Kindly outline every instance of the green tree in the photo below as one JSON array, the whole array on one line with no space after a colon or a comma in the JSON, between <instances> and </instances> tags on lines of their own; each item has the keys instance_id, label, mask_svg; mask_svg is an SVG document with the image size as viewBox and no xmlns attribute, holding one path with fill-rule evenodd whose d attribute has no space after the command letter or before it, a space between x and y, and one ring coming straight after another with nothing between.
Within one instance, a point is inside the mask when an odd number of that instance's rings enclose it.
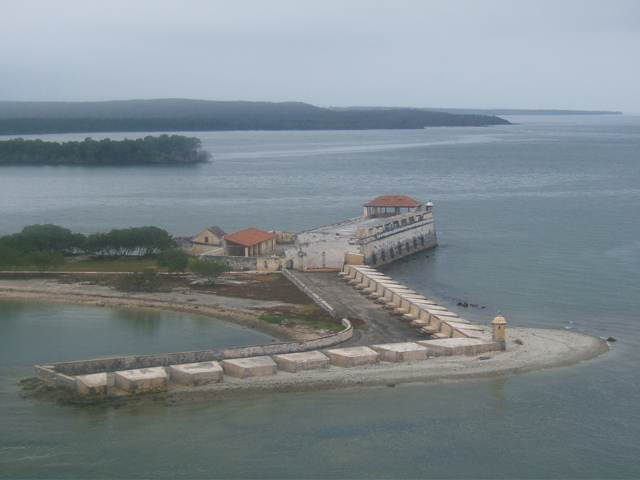
<instances>
[{"instance_id":1,"label":"green tree","mask_svg":"<svg viewBox=\"0 0 640 480\"><path fill-rule=\"evenodd\" d=\"M105 233L99 232L97 233L89 234L86 238L82 246L82 250L87 254L98 255L103 256L108 255L109 249L109 244L110 244L108 235Z\"/></svg>"},{"instance_id":2,"label":"green tree","mask_svg":"<svg viewBox=\"0 0 640 480\"><path fill-rule=\"evenodd\" d=\"M138 240L138 247L141 254L145 256L152 255L160 251L169 249L175 247L175 243L167 231L154 226L145 226L141 227L137 227L135 230Z\"/></svg>"},{"instance_id":3,"label":"green tree","mask_svg":"<svg viewBox=\"0 0 640 480\"><path fill-rule=\"evenodd\" d=\"M35 250L52 253L71 253L80 248L86 238L81 234L74 234L68 229L52 224L36 224L34 225L25 226L17 236L22 241L24 250Z\"/></svg>"},{"instance_id":4,"label":"green tree","mask_svg":"<svg viewBox=\"0 0 640 480\"><path fill-rule=\"evenodd\" d=\"M33 265L37 268L40 273L44 273L51 269L55 269L64 264L64 256L59 253L53 253L38 251L29 254L27 258L29 263Z\"/></svg>"},{"instance_id":5,"label":"green tree","mask_svg":"<svg viewBox=\"0 0 640 480\"><path fill-rule=\"evenodd\" d=\"M11 267L17 273L18 268L24 264L24 253L17 249L0 243L0 269Z\"/></svg>"},{"instance_id":6,"label":"green tree","mask_svg":"<svg viewBox=\"0 0 640 480\"><path fill-rule=\"evenodd\" d=\"M178 248L174 248L172 249L164 250L157 255L157 263L158 267L167 268L169 275L175 272L179 272L183 273L187 267L189 258L187 254Z\"/></svg>"},{"instance_id":7,"label":"green tree","mask_svg":"<svg viewBox=\"0 0 640 480\"><path fill-rule=\"evenodd\" d=\"M205 277L210 285L214 285L217 278L227 272L231 271L231 267L229 265L213 260L203 259L199 259L191 265L191 271L197 275L203 277Z\"/></svg>"}]
</instances>

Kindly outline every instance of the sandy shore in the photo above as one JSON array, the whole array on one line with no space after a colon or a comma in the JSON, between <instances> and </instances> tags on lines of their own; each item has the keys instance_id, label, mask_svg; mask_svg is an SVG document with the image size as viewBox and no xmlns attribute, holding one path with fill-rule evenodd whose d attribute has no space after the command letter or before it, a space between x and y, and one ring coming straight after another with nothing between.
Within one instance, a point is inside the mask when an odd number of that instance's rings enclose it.
<instances>
[{"instance_id":1,"label":"sandy shore","mask_svg":"<svg viewBox=\"0 0 640 480\"><path fill-rule=\"evenodd\" d=\"M281 341L302 341L317 337L317 333L302 327L287 328L261 321L258 317L269 308L281 305L284 303L228 297L177 289L167 293L121 293L110 287L87 282L61 283L54 279L42 279L12 280L0 279L0 298L20 300L124 308L142 308L151 310L168 311L198 315L229 321L272 336Z\"/></svg>"},{"instance_id":2,"label":"sandy shore","mask_svg":"<svg viewBox=\"0 0 640 480\"><path fill-rule=\"evenodd\" d=\"M300 372L295 374L279 371L276 376L245 379L225 378L223 383L191 388L178 387L167 392L153 395L155 401L162 400L169 404L227 398L239 395L302 391L328 390L357 387L392 386L404 384L454 381L519 374L538 370L570 366L606 353L609 349L606 340L566 331L520 328L510 328L508 332L507 350L503 352L492 352L479 356L458 356L431 358L427 360L402 363L381 362L377 365L350 368L332 367L322 370ZM522 344L515 343L518 338Z\"/></svg>"},{"instance_id":3,"label":"sandy shore","mask_svg":"<svg viewBox=\"0 0 640 480\"><path fill-rule=\"evenodd\" d=\"M328 369L302 372L294 374L280 371L274 376L240 380L227 376L222 383L196 387L186 387L171 383L168 391L140 396L117 397L107 404L162 402L169 404L227 398L244 395L284 392L326 390L367 386L392 386L409 383L451 381L518 374L539 370L570 366L596 357L608 351L609 347L605 340L563 330L550 330L507 327L507 349L503 352L492 352L479 356L460 356L431 358L427 360L402 363L389 363L353 368L332 367ZM156 294L124 295L109 288L97 285L61 284L51 280L32 280L22 281L0 280L0 297L24 300L167 310L215 317L238 323L270 334L282 340L299 340L315 336L311 331L293 331L268 324L257 319L261 311L274 303L198 294L191 292L176 292ZM71 401L67 397L56 401Z\"/></svg>"}]
</instances>

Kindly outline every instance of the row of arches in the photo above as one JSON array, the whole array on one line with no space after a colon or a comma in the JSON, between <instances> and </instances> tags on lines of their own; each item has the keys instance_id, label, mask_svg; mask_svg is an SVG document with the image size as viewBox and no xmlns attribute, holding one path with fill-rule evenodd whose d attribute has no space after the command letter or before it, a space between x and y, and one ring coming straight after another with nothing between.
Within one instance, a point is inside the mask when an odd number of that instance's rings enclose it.
<instances>
[{"instance_id":1,"label":"row of arches","mask_svg":"<svg viewBox=\"0 0 640 480\"><path fill-rule=\"evenodd\" d=\"M383 263L389 260L390 261L396 258L416 251L425 246L427 239L427 235L422 235L403 242L398 242L397 244L386 249L382 248L372 254L371 260L373 264Z\"/></svg>"}]
</instances>

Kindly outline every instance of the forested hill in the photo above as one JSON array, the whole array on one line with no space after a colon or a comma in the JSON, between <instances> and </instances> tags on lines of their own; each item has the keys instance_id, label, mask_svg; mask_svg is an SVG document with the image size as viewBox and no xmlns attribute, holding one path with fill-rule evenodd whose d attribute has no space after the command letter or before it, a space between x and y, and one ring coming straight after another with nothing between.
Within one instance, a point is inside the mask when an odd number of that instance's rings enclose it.
<instances>
[{"instance_id":1,"label":"forested hill","mask_svg":"<svg viewBox=\"0 0 640 480\"><path fill-rule=\"evenodd\" d=\"M48 133L131 131L206 131L229 130L334 130L387 129L417 129L435 126L473 126L506 125L508 121L495 116L471 114L456 114L420 109L398 108L379 110L337 110L296 102L271 103L267 102L229 102L179 99L161 99L96 102L0 102L0 134L9 135Z\"/></svg>"}]
</instances>

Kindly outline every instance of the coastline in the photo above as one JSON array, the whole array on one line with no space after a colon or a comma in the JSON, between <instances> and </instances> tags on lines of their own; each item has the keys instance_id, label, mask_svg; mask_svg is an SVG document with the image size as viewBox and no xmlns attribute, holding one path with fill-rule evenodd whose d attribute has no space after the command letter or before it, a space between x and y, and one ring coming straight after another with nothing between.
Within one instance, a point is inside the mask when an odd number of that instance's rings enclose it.
<instances>
[{"instance_id":1,"label":"coastline","mask_svg":"<svg viewBox=\"0 0 640 480\"><path fill-rule=\"evenodd\" d=\"M378 364L352 368L331 367L323 370L304 371L295 374L279 371L276 375L241 380L226 376L224 382L196 387L185 387L170 383L168 391L136 396L112 396L101 399L79 399L76 395L59 392L49 394L36 392L23 394L46 400L53 400L59 403L115 405L152 403L163 402L169 405L231 398L248 395L329 390L358 387L394 386L413 383L430 383L505 376L574 365L597 357L609 351L607 340L564 330L552 330L517 327L509 327L507 331L507 350L500 352L490 352L482 356L454 356L431 358L427 360L402 363L382 362ZM269 334L281 340L302 340L314 335L313 330L291 329L269 324L258 319L262 309L267 308L274 302L258 301L181 292L125 295L103 286L75 284L61 284L47 280L0 280L0 299L49 302L124 308L140 308L169 311L205 316L235 323Z\"/></svg>"},{"instance_id":2,"label":"coastline","mask_svg":"<svg viewBox=\"0 0 640 480\"><path fill-rule=\"evenodd\" d=\"M106 286L81 282L63 284L50 279L11 280L0 279L0 299L94 306L116 308L136 308L160 311L168 311L206 317L211 319L231 322L272 336L281 341L304 341L318 336L312 330L299 327L287 328L262 321L258 318L269 308L283 304L283 302L244 299L176 290L165 293L123 293Z\"/></svg>"},{"instance_id":3,"label":"coastline","mask_svg":"<svg viewBox=\"0 0 640 480\"><path fill-rule=\"evenodd\" d=\"M571 366L597 357L609 351L609 346L605 340L573 332L516 327L511 329L506 352L490 352L482 356L452 356L431 358L427 360L398 363L382 362L378 364L350 368L334 367L324 370L301 371L295 374L280 371L274 376L252 378L243 380L225 376L224 382L197 387L180 387L148 396L150 400L173 404L269 393L284 393L329 390L359 387L395 387L400 385L416 383L435 383L515 375L541 370ZM514 342L516 338L522 341L522 346Z\"/></svg>"}]
</instances>

